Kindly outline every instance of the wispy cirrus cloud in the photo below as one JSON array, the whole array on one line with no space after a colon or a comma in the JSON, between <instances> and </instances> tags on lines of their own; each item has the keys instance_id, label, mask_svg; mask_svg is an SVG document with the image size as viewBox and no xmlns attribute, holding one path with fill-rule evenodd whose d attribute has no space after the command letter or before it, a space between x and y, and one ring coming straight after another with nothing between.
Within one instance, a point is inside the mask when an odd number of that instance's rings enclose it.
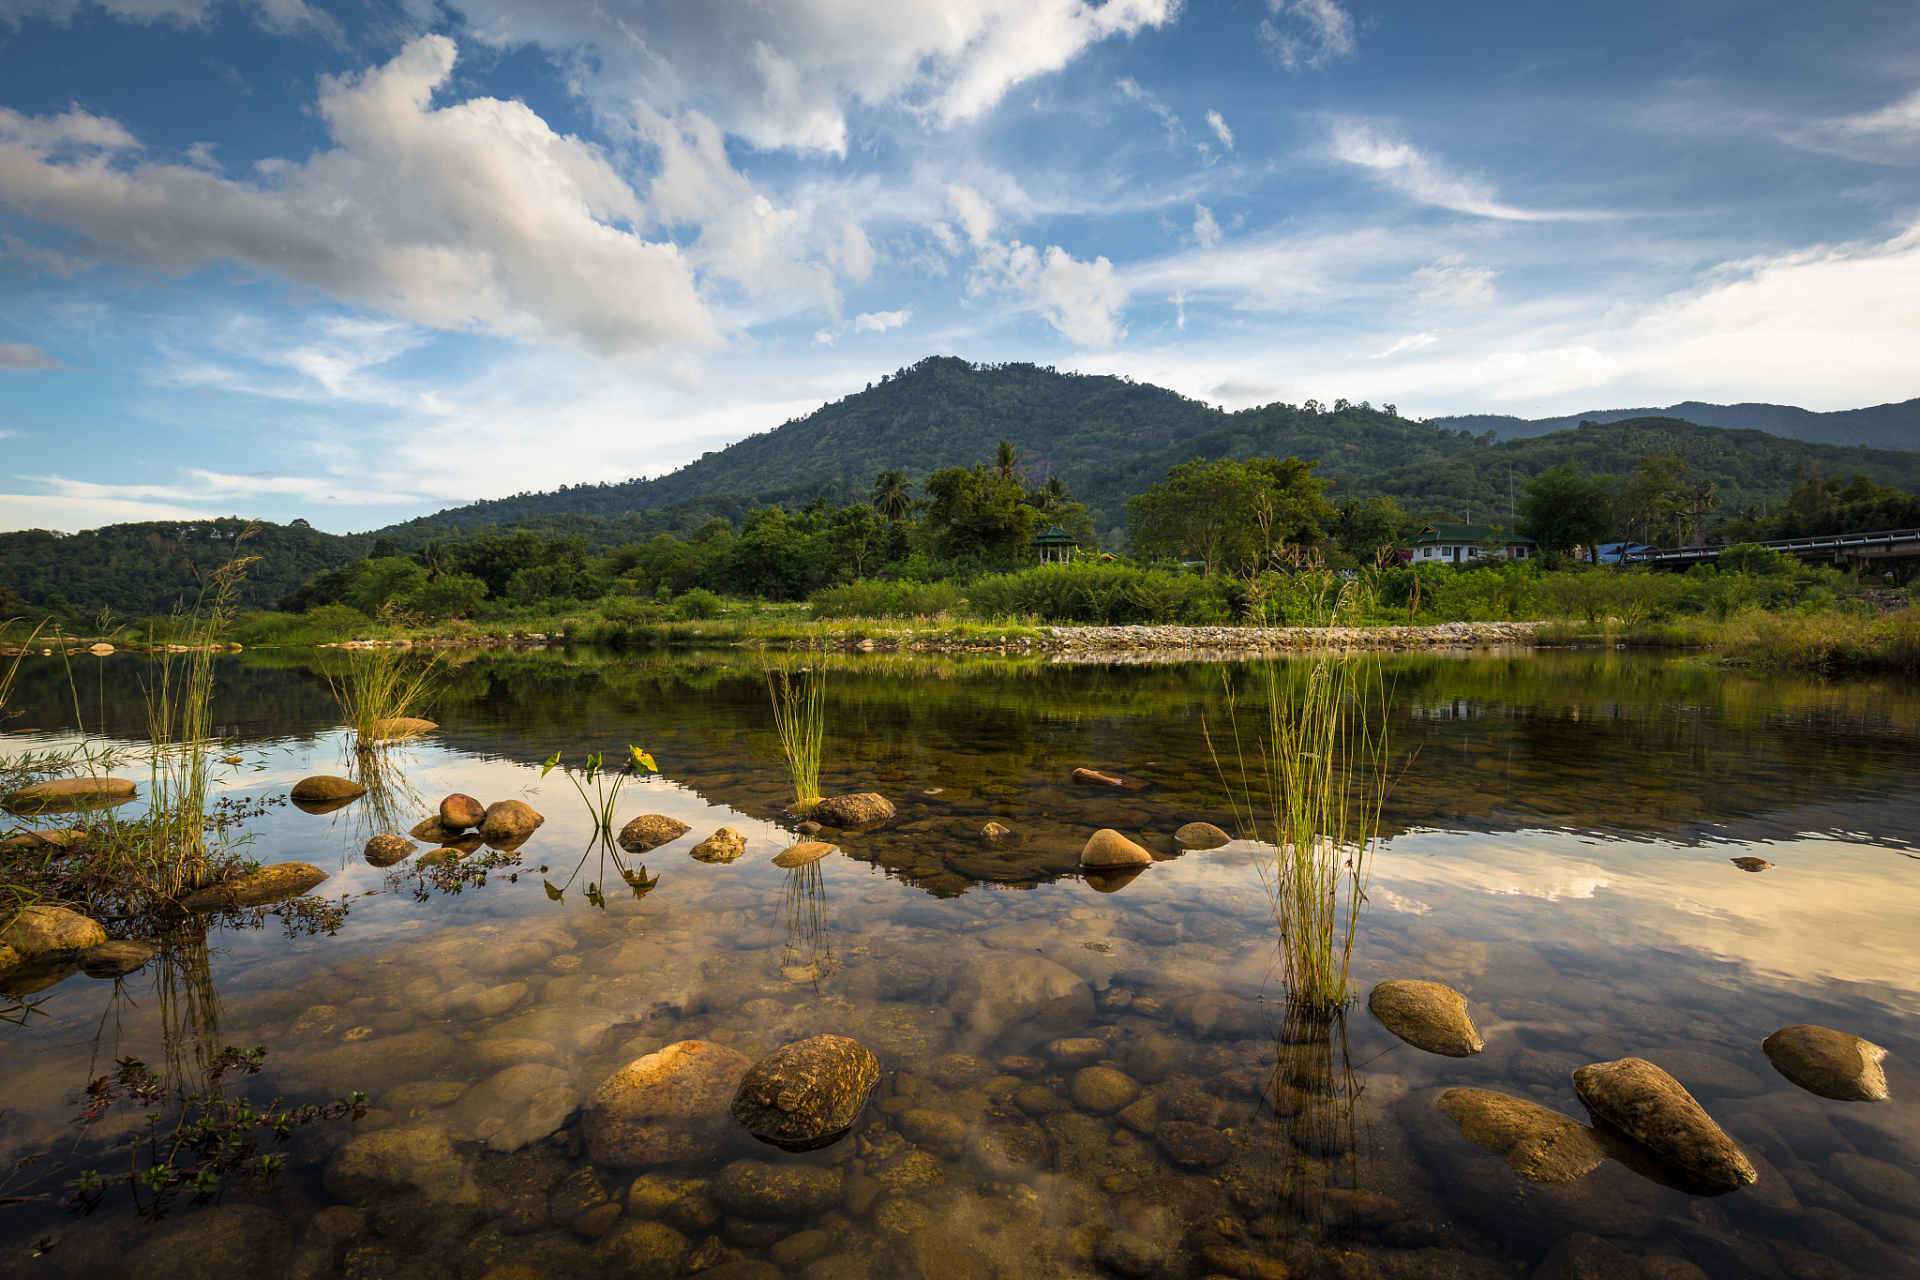
<instances>
[{"instance_id":1,"label":"wispy cirrus cloud","mask_svg":"<svg viewBox=\"0 0 1920 1280\"><path fill-rule=\"evenodd\" d=\"M48 354L44 349L30 344L10 342L0 342L0 370L15 370L28 371L52 369L65 367L62 362Z\"/></svg>"},{"instance_id":2,"label":"wispy cirrus cloud","mask_svg":"<svg viewBox=\"0 0 1920 1280\"><path fill-rule=\"evenodd\" d=\"M1501 200L1486 180L1452 172L1445 164L1401 138L1367 121L1341 120L1334 123L1329 141L1333 158L1368 171L1373 177L1419 202L1485 218L1521 222L1585 221L1608 216L1590 211L1543 210L1520 207Z\"/></svg>"},{"instance_id":3,"label":"wispy cirrus cloud","mask_svg":"<svg viewBox=\"0 0 1920 1280\"><path fill-rule=\"evenodd\" d=\"M1333 62L1349 59L1356 55L1358 46L1356 27L1352 15L1335 0L1268 0L1270 16L1257 27L1257 35L1263 47L1289 70L1302 68L1320 69Z\"/></svg>"},{"instance_id":4,"label":"wispy cirrus cloud","mask_svg":"<svg viewBox=\"0 0 1920 1280\"><path fill-rule=\"evenodd\" d=\"M1798 145L1876 163L1901 165L1920 163L1920 88L1905 97L1873 110L1818 121L1789 132L1788 137Z\"/></svg>"}]
</instances>

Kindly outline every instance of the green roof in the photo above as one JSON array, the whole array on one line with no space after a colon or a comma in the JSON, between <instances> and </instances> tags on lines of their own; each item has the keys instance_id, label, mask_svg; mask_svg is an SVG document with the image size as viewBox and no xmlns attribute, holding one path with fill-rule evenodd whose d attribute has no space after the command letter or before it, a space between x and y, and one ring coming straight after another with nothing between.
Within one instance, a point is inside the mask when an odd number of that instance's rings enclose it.
<instances>
[{"instance_id":1,"label":"green roof","mask_svg":"<svg viewBox=\"0 0 1920 1280\"><path fill-rule=\"evenodd\" d=\"M1077 539L1055 525L1047 528L1032 540L1035 545L1049 546L1066 545L1078 545Z\"/></svg>"},{"instance_id":2,"label":"green roof","mask_svg":"<svg viewBox=\"0 0 1920 1280\"><path fill-rule=\"evenodd\" d=\"M1492 540L1508 544L1534 545L1534 540L1504 527L1479 524L1435 523L1424 526L1411 540L1412 545L1443 542L1476 544Z\"/></svg>"}]
</instances>

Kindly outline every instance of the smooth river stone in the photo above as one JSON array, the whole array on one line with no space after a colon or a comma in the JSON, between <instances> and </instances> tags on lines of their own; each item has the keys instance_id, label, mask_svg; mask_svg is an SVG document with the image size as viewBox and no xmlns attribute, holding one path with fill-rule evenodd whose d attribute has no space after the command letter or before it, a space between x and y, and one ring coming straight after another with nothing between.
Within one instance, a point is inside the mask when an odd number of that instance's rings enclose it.
<instances>
[{"instance_id":1,"label":"smooth river stone","mask_svg":"<svg viewBox=\"0 0 1920 1280\"><path fill-rule=\"evenodd\" d=\"M731 1116L759 1140L793 1151L811 1150L838 1140L860 1115L880 1076L879 1058L857 1041L836 1035L817 1035L782 1047L753 1066L743 1076L730 1107Z\"/></svg>"},{"instance_id":2,"label":"smooth river stone","mask_svg":"<svg viewBox=\"0 0 1920 1280\"><path fill-rule=\"evenodd\" d=\"M772 859L773 865L786 869L793 869L815 861L837 851L837 847L829 843L814 841L807 841L789 847L783 850Z\"/></svg>"},{"instance_id":3,"label":"smooth river stone","mask_svg":"<svg viewBox=\"0 0 1920 1280\"><path fill-rule=\"evenodd\" d=\"M676 840L691 829L688 825L665 815L647 814L633 819L622 828L618 840L622 848L631 853L643 853Z\"/></svg>"},{"instance_id":4,"label":"smooth river stone","mask_svg":"<svg viewBox=\"0 0 1920 1280\"><path fill-rule=\"evenodd\" d=\"M1481 1089L1452 1089L1437 1099L1437 1108L1457 1124L1466 1138L1482 1148L1502 1156L1522 1176L1541 1183L1565 1183L1575 1181L1600 1165L1607 1157L1593 1130L1570 1117L1512 1096Z\"/></svg>"},{"instance_id":5,"label":"smooth river stone","mask_svg":"<svg viewBox=\"0 0 1920 1280\"><path fill-rule=\"evenodd\" d=\"M327 873L308 863L290 862L263 867L249 876L195 891L179 900L179 905L188 911L205 912L268 904L304 894L329 878Z\"/></svg>"},{"instance_id":6,"label":"smooth river stone","mask_svg":"<svg viewBox=\"0 0 1920 1280\"><path fill-rule=\"evenodd\" d=\"M1379 983L1369 995L1368 1009L1390 1032L1418 1049L1450 1057L1466 1057L1481 1051L1485 1045L1468 1013L1463 995L1444 984L1415 980L1392 980Z\"/></svg>"},{"instance_id":7,"label":"smooth river stone","mask_svg":"<svg viewBox=\"0 0 1920 1280\"><path fill-rule=\"evenodd\" d=\"M681 1041L629 1063L603 1082L588 1104L581 1129L594 1164L625 1167L709 1158L726 1147L729 1124L727 1108L751 1062L739 1053L724 1046L704 1041Z\"/></svg>"},{"instance_id":8,"label":"smooth river stone","mask_svg":"<svg viewBox=\"0 0 1920 1280\"><path fill-rule=\"evenodd\" d=\"M1188 848L1203 850L1221 847L1231 842L1232 837L1222 829L1210 823L1202 822L1190 822L1176 829L1174 835L1177 842Z\"/></svg>"},{"instance_id":9,"label":"smooth river stone","mask_svg":"<svg viewBox=\"0 0 1920 1280\"><path fill-rule=\"evenodd\" d=\"M1099 829L1088 839L1080 854L1080 865L1091 870L1109 870L1145 866L1153 863L1152 854L1117 831L1110 829Z\"/></svg>"},{"instance_id":10,"label":"smooth river stone","mask_svg":"<svg viewBox=\"0 0 1920 1280\"><path fill-rule=\"evenodd\" d=\"M1652 1063L1635 1057L1584 1066L1573 1074L1575 1090L1588 1110L1638 1145L1684 1173L1702 1188L1718 1192L1733 1191L1756 1181L1757 1173L1745 1156L1679 1082Z\"/></svg>"},{"instance_id":11,"label":"smooth river stone","mask_svg":"<svg viewBox=\"0 0 1920 1280\"><path fill-rule=\"evenodd\" d=\"M1819 1026L1802 1024L1780 1029L1763 1041L1763 1050L1776 1070L1794 1084L1821 1097L1843 1101L1885 1101L1890 1096L1881 1062L1887 1050L1857 1036Z\"/></svg>"}]
</instances>

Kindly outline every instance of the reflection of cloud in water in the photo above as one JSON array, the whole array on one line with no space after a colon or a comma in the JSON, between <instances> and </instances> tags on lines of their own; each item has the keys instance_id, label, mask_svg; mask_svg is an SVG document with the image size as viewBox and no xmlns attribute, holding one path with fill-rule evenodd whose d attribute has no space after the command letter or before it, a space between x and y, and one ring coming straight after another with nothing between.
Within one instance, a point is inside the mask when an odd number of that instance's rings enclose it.
<instances>
[{"instance_id":1,"label":"reflection of cloud in water","mask_svg":"<svg viewBox=\"0 0 1920 1280\"><path fill-rule=\"evenodd\" d=\"M1393 911L1409 914L1425 914L1432 910L1429 904L1402 895L1386 889L1378 888L1368 890L1368 900L1382 905Z\"/></svg>"},{"instance_id":2,"label":"reflection of cloud in water","mask_svg":"<svg viewBox=\"0 0 1920 1280\"><path fill-rule=\"evenodd\" d=\"M1862 983L1905 1006L1920 1007L1920 957L1911 946L1913 920L1920 916L1920 869L1896 851L1822 838L1774 842L1766 849L1773 868L1754 876L1731 865L1727 845L1687 848L1665 843L1622 842L1597 845L1589 839L1535 831L1509 836L1432 834L1400 839L1380 853L1375 863L1373 897L1418 889L1445 916L1444 894L1531 898L1560 908L1524 932L1548 942L1558 933L1590 931L1621 951L1662 947L1696 951L1798 983ZM1549 910L1513 903L1507 911Z\"/></svg>"}]
</instances>

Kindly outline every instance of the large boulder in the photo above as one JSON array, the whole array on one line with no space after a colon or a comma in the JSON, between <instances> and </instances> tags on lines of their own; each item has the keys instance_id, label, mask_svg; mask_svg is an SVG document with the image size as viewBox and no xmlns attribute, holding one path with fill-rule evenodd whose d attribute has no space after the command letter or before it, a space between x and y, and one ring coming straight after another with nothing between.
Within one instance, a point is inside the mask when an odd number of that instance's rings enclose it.
<instances>
[{"instance_id":1,"label":"large boulder","mask_svg":"<svg viewBox=\"0 0 1920 1280\"><path fill-rule=\"evenodd\" d=\"M128 799L136 795L136 785L128 780L108 777L90 776L42 781L16 790L6 795L3 802L5 808L23 812L37 812L81 808Z\"/></svg>"},{"instance_id":2,"label":"large boulder","mask_svg":"<svg viewBox=\"0 0 1920 1280\"><path fill-rule=\"evenodd\" d=\"M442 826L450 830L457 831L478 827L485 820L485 807L474 797L461 793L453 793L444 798L438 807L438 817Z\"/></svg>"},{"instance_id":3,"label":"large boulder","mask_svg":"<svg viewBox=\"0 0 1920 1280\"><path fill-rule=\"evenodd\" d=\"M309 863L291 862L264 867L249 876L199 889L179 899L179 905L187 911L207 912L268 904L306 893L329 878L327 873Z\"/></svg>"},{"instance_id":4,"label":"large boulder","mask_svg":"<svg viewBox=\"0 0 1920 1280\"><path fill-rule=\"evenodd\" d=\"M1819 1026L1803 1024L1782 1028L1763 1040L1763 1050L1776 1070L1794 1084L1821 1097L1843 1101L1885 1101L1890 1096L1881 1062L1888 1051L1855 1035Z\"/></svg>"},{"instance_id":5,"label":"large boulder","mask_svg":"<svg viewBox=\"0 0 1920 1280\"><path fill-rule=\"evenodd\" d=\"M697 843L690 851L690 856L699 861L714 864L726 864L738 860L745 852L746 838L731 826L723 826L705 839Z\"/></svg>"},{"instance_id":6,"label":"large boulder","mask_svg":"<svg viewBox=\"0 0 1920 1280\"><path fill-rule=\"evenodd\" d=\"M587 1106L581 1129L593 1162L602 1166L628 1167L708 1158L723 1151L730 1135L728 1108L751 1062L736 1051L717 1044L696 1040L679 1042L632 1061L609 1077L594 1093Z\"/></svg>"},{"instance_id":7,"label":"large boulder","mask_svg":"<svg viewBox=\"0 0 1920 1280\"><path fill-rule=\"evenodd\" d=\"M835 1035L818 1035L783 1046L754 1065L744 1074L730 1108L733 1118L757 1138L790 1151L812 1150L838 1140L858 1118L880 1077L880 1062L873 1052L855 1040Z\"/></svg>"},{"instance_id":8,"label":"large boulder","mask_svg":"<svg viewBox=\"0 0 1920 1280\"><path fill-rule=\"evenodd\" d=\"M102 925L76 912L56 906L37 904L25 908L0 928L0 946L11 948L20 960L50 953L79 951L99 946L107 941L107 933Z\"/></svg>"},{"instance_id":9,"label":"large boulder","mask_svg":"<svg viewBox=\"0 0 1920 1280\"><path fill-rule=\"evenodd\" d=\"M527 839L544 822L544 818L524 802L516 800L497 801L485 809L478 832L487 843L497 846L517 844Z\"/></svg>"},{"instance_id":10,"label":"large boulder","mask_svg":"<svg viewBox=\"0 0 1920 1280\"><path fill-rule=\"evenodd\" d=\"M1463 995L1451 988L1435 982L1412 980L1392 980L1379 983L1369 995L1368 1010L1397 1037L1419 1049L1450 1057L1465 1057L1482 1051L1484 1044L1468 1013Z\"/></svg>"},{"instance_id":11,"label":"large boulder","mask_svg":"<svg viewBox=\"0 0 1920 1280\"><path fill-rule=\"evenodd\" d=\"M1037 955L990 956L958 966L945 980L946 1005L968 1034L962 1048L980 1049L1017 1024L1034 1018L1059 1031L1083 1027L1094 1015L1093 995L1086 982L1071 970Z\"/></svg>"},{"instance_id":12,"label":"large boulder","mask_svg":"<svg viewBox=\"0 0 1920 1280\"><path fill-rule=\"evenodd\" d=\"M891 820L895 815L894 805L884 797L876 793L861 793L824 798L816 802L806 816L822 825L842 830L871 827Z\"/></svg>"},{"instance_id":13,"label":"large boulder","mask_svg":"<svg viewBox=\"0 0 1920 1280\"><path fill-rule=\"evenodd\" d=\"M1712 1120L1680 1083L1653 1063L1635 1057L1581 1067L1573 1076L1576 1092L1588 1109L1631 1141L1677 1169L1710 1193L1736 1190L1755 1181L1758 1173L1730 1137Z\"/></svg>"},{"instance_id":14,"label":"large boulder","mask_svg":"<svg viewBox=\"0 0 1920 1280\"><path fill-rule=\"evenodd\" d=\"M647 814L636 818L625 825L619 834L618 841L622 848L631 853L643 853L676 840L690 830L688 825L665 815Z\"/></svg>"},{"instance_id":15,"label":"large boulder","mask_svg":"<svg viewBox=\"0 0 1920 1280\"><path fill-rule=\"evenodd\" d=\"M1080 865L1090 870L1105 871L1146 866L1152 863L1152 854L1117 831L1110 829L1099 829L1088 839L1080 855Z\"/></svg>"},{"instance_id":16,"label":"large boulder","mask_svg":"<svg viewBox=\"0 0 1920 1280\"><path fill-rule=\"evenodd\" d=\"M290 793L292 800L313 803L345 802L366 794L366 788L358 783L346 778L329 775L314 775L302 779L293 786Z\"/></svg>"}]
</instances>

